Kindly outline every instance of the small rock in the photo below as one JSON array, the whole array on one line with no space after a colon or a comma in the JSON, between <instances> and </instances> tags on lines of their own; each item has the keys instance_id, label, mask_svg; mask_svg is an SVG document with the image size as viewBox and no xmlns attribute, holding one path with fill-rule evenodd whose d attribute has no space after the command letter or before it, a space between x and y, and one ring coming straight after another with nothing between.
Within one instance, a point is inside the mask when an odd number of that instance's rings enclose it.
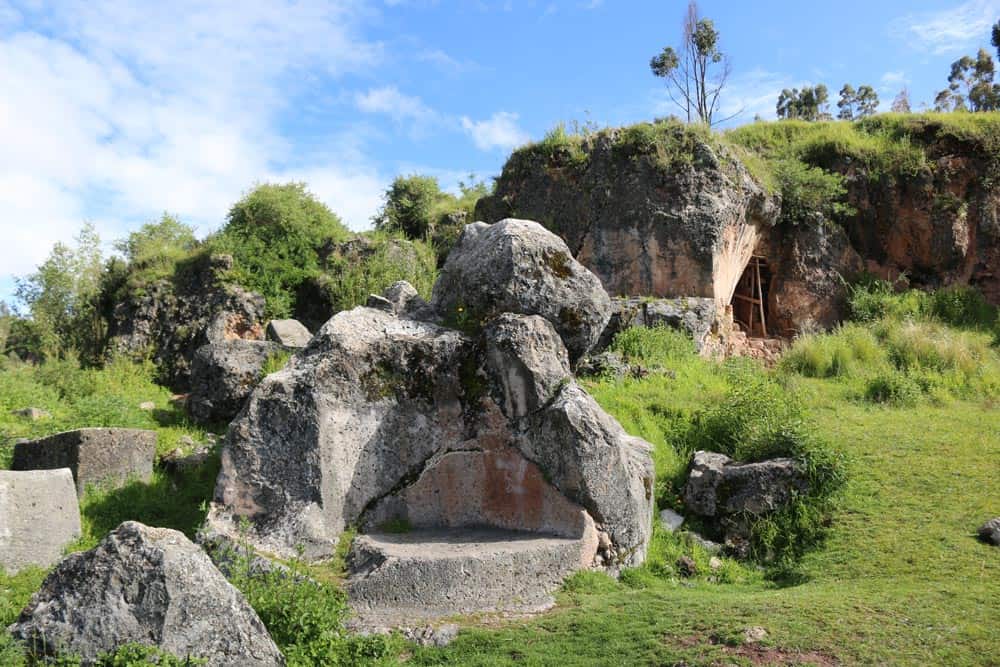
<instances>
[{"instance_id":1,"label":"small rock","mask_svg":"<svg viewBox=\"0 0 1000 667\"><path fill-rule=\"evenodd\" d=\"M723 565L722 560L715 556L712 556L709 562L709 566L711 570L716 571L720 569Z\"/></svg>"},{"instance_id":2,"label":"small rock","mask_svg":"<svg viewBox=\"0 0 1000 667\"><path fill-rule=\"evenodd\" d=\"M678 513L670 509L665 509L660 512L659 516L662 527L669 532L674 532L684 523L684 517Z\"/></svg>"},{"instance_id":3,"label":"small rock","mask_svg":"<svg viewBox=\"0 0 1000 667\"><path fill-rule=\"evenodd\" d=\"M744 632L744 642L750 644L757 643L768 637L768 632L763 627L757 626L747 628Z\"/></svg>"},{"instance_id":4,"label":"small rock","mask_svg":"<svg viewBox=\"0 0 1000 667\"><path fill-rule=\"evenodd\" d=\"M610 538L607 533L603 531L598 531L598 544L599 550L604 551L610 548L612 544Z\"/></svg>"},{"instance_id":5,"label":"small rock","mask_svg":"<svg viewBox=\"0 0 1000 667\"><path fill-rule=\"evenodd\" d=\"M284 320L273 320L268 323L266 330L266 339L290 348L301 348L307 346L312 337L312 335L306 327L296 319L286 319Z\"/></svg>"},{"instance_id":6,"label":"small rock","mask_svg":"<svg viewBox=\"0 0 1000 667\"><path fill-rule=\"evenodd\" d=\"M406 629L402 632L408 640L413 641L423 646L427 646L444 647L450 644L457 636L460 628L455 624L446 624L436 628L432 626L414 629Z\"/></svg>"},{"instance_id":7,"label":"small rock","mask_svg":"<svg viewBox=\"0 0 1000 667\"><path fill-rule=\"evenodd\" d=\"M192 437L187 435L183 435L178 440L178 444L182 447L192 448L197 444Z\"/></svg>"},{"instance_id":8,"label":"small rock","mask_svg":"<svg viewBox=\"0 0 1000 667\"><path fill-rule=\"evenodd\" d=\"M379 295L372 294L368 296L366 303L366 307L384 311L390 313L394 313L395 309L394 304L388 299Z\"/></svg>"},{"instance_id":9,"label":"small rock","mask_svg":"<svg viewBox=\"0 0 1000 667\"><path fill-rule=\"evenodd\" d=\"M156 407L154 402L150 401L146 401L139 404L139 409L143 411L152 412Z\"/></svg>"},{"instance_id":10,"label":"small rock","mask_svg":"<svg viewBox=\"0 0 1000 667\"><path fill-rule=\"evenodd\" d=\"M978 531L979 538L983 541L994 546L1000 546L1000 517L996 517L988 521L981 526Z\"/></svg>"},{"instance_id":11,"label":"small rock","mask_svg":"<svg viewBox=\"0 0 1000 667\"><path fill-rule=\"evenodd\" d=\"M33 421L37 421L44 418L51 418L51 413L36 407L28 407L26 408L12 411L13 415L22 417Z\"/></svg>"},{"instance_id":12,"label":"small rock","mask_svg":"<svg viewBox=\"0 0 1000 667\"><path fill-rule=\"evenodd\" d=\"M723 546L720 544L707 539L696 533L690 532L687 534L692 542L700 546L711 554L719 554L722 550Z\"/></svg>"},{"instance_id":13,"label":"small rock","mask_svg":"<svg viewBox=\"0 0 1000 667\"><path fill-rule=\"evenodd\" d=\"M209 457L210 451L207 447L201 446L190 454L185 455L183 449L177 448L160 458L160 467L170 474L174 474L195 468L203 464Z\"/></svg>"},{"instance_id":14,"label":"small rock","mask_svg":"<svg viewBox=\"0 0 1000 667\"><path fill-rule=\"evenodd\" d=\"M698 570L697 565L691 557L687 556L681 556L675 563L681 576L687 577L691 577L697 574Z\"/></svg>"}]
</instances>

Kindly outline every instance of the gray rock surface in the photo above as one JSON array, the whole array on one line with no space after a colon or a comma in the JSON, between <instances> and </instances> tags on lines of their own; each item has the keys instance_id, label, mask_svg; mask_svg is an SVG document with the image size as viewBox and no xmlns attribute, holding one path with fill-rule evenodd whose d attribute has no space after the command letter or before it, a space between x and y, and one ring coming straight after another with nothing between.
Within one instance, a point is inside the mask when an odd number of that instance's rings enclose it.
<instances>
[{"instance_id":1,"label":"gray rock surface","mask_svg":"<svg viewBox=\"0 0 1000 667\"><path fill-rule=\"evenodd\" d=\"M474 223L465 227L457 244L451 251L434 288L431 304L446 321L470 320L483 322L503 312L543 316L553 324L563 340L573 363L587 353L596 343L610 316L610 300L597 277L577 262L564 242L539 224L528 220L506 219L491 225Z\"/></svg>"},{"instance_id":2,"label":"gray rock surface","mask_svg":"<svg viewBox=\"0 0 1000 667\"><path fill-rule=\"evenodd\" d=\"M673 532L680 528L684 521L684 517L671 509L660 510L659 517L661 525L669 532Z\"/></svg>"},{"instance_id":3,"label":"gray rock surface","mask_svg":"<svg viewBox=\"0 0 1000 667\"><path fill-rule=\"evenodd\" d=\"M13 471L0 470L0 569L11 575L28 566L49 567L60 559L66 546L80 536L81 527L77 495L71 471L67 468L51 470Z\"/></svg>"},{"instance_id":4,"label":"gray rock surface","mask_svg":"<svg viewBox=\"0 0 1000 667\"><path fill-rule=\"evenodd\" d=\"M553 605L552 593L567 575L579 568L573 561L581 548L577 540L529 533L488 529L473 529L460 531L416 531L396 534L382 533L357 536L349 560L350 575L344 585L356 610L366 621L389 624L479 611L541 611Z\"/></svg>"},{"instance_id":5,"label":"gray rock surface","mask_svg":"<svg viewBox=\"0 0 1000 667\"><path fill-rule=\"evenodd\" d=\"M178 531L149 527L136 522L124 522L92 550L67 556L51 573L9 630L15 638L25 643L36 657L51 656L61 650L81 656L86 664L92 664L97 656L130 641L155 646L179 657L206 659L208 665L257 666L283 665L285 661L253 609L212 564L207 555Z\"/></svg>"},{"instance_id":6,"label":"gray rock surface","mask_svg":"<svg viewBox=\"0 0 1000 667\"><path fill-rule=\"evenodd\" d=\"M268 323L265 334L267 340L274 342L288 348L298 348L305 347L308 343L312 336L308 329L296 319L283 319L281 320L272 320Z\"/></svg>"},{"instance_id":7,"label":"gray rock surface","mask_svg":"<svg viewBox=\"0 0 1000 667\"><path fill-rule=\"evenodd\" d=\"M11 469L16 470L45 470L69 467L75 481L78 496L82 496L87 485L116 488L132 480L148 482L151 476L156 447L157 436L155 431L135 429L113 428L88 428L60 433L37 440L15 444Z\"/></svg>"},{"instance_id":8,"label":"gray rock surface","mask_svg":"<svg viewBox=\"0 0 1000 667\"><path fill-rule=\"evenodd\" d=\"M180 391L189 390L191 365L196 351L205 344L237 339L258 340L263 338L265 301L263 297L226 282L227 272L233 267L233 258L227 255L212 255L201 260L174 280L164 279L128 296L127 300L117 305L110 325L109 348L114 352L141 358L151 355L167 384Z\"/></svg>"},{"instance_id":9,"label":"gray rock surface","mask_svg":"<svg viewBox=\"0 0 1000 667\"><path fill-rule=\"evenodd\" d=\"M269 341L243 340L231 340L203 346L198 350L193 360L191 371L191 392L187 401L188 410L194 420L200 423L227 422L235 417L254 388L261 381L263 368L269 357L286 349L280 344Z\"/></svg>"},{"instance_id":10,"label":"gray rock surface","mask_svg":"<svg viewBox=\"0 0 1000 667\"><path fill-rule=\"evenodd\" d=\"M983 541L994 546L1000 546L1000 517L996 517L986 522L979 528L978 533L979 538Z\"/></svg>"},{"instance_id":11,"label":"gray rock surface","mask_svg":"<svg viewBox=\"0 0 1000 667\"><path fill-rule=\"evenodd\" d=\"M701 351L717 318L716 299L700 297L660 298L656 299L644 297L619 297L612 300L612 313L607 326L601 334L597 348L602 349L610 344L618 333L632 327L643 327L650 328L659 326L676 329L687 333L694 342L697 350Z\"/></svg>"},{"instance_id":12,"label":"gray rock surface","mask_svg":"<svg viewBox=\"0 0 1000 667\"><path fill-rule=\"evenodd\" d=\"M688 479L684 489L684 501L688 509L704 517L721 517L743 513L759 515L775 511L787 503L795 492L803 492L808 488L805 472L794 459L778 458L755 463L739 464L723 454L698 450L694 455Z\"/></svg>"}]
</instances>

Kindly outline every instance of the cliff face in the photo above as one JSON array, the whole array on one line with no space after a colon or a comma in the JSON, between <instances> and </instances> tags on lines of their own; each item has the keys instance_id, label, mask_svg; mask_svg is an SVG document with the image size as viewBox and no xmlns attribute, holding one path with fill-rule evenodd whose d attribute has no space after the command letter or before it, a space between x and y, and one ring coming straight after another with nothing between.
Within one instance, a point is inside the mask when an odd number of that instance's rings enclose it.
<instances>
[{"instance_id":1,"label":"cliff face","mask_svg":"<svg viewBox=\"0 0 1000 667\"><path fill-rule=\"evenodd\" d=\"M763 278L769 333L790 334L814 324L831 326L845 315L845 282L865 271L892 280L904 272L914 286L934 288L955 284L974 284L994 303L1000 303L1000 187L994 185L998 157L980 141L957 140L929 122L918 136L908 137L922 154L920 169L874 169L870 165L828 149L822 169L843 175L848 211L831 221L818 214L796 224L779 222L781 197L760 186L741 161L749 154L728 146L725 138L667 123L636 127L655 128L656 144L629 141L634 128L606 131L554 148L543 142L516 152L505 166L494 195L479 202L477 218L491 222L511 215L538 220L563 237L581 262L598 275L612 295L687 296L714 297L723 316L751 254L766 258L768 270Z\"/></svg>"},{"instance_id":2,"label":"cliff face","mask_svg":"<svg viewBox=\"0 0 1000 667\"><path fill-rule=\"evenodd\" d=\"M635 295L716 297L727 301L761 231L775 222L778 202L764 192L734 156L698 137L692 130L665 124L663 140L683 145L684 153L663 155L655 145L630 143L622 131L605 131L583 141L581 146L569 145L551 151L527 149L514 154L503 170L494 195L479 201L476 218L491 223L508 216L537 220L564 238L578 260L599 276L611 295Z\"/></svg>"}]
</instances>

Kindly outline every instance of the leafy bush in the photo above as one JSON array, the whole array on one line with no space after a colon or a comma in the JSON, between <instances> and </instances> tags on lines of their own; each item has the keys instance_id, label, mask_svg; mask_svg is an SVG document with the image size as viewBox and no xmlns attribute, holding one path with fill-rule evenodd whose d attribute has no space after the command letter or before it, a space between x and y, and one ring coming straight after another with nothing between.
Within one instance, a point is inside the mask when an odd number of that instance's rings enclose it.
<instances>
[{"instance_id":1,"label":"leafy bush","mask_svg":"<svg viewBox=\"0 0 1000 667\"><path fill-rule=\"evenodd\" d=\"M264 573L251 568L250 550L244 546L233 570L231 581L244 594L263 622L272 638L285 656L289 667L321 665L354 665L361 661L381 658L389 653L391 640L381 635L362 637L349 634L343 629L349 610L344 592L338 586L310 579L303 563L297 559L291 562L288 570L276 569Z\"/></svg>"},{"instance_id":2,"label":"leafy bush","mask_svg":"<svg viewBox=\"0 0 1000 667\"><path fill-rule=\"evenodd\" d=\"M659 366L672 360L680 359L695 354L695 347L692 338L684 332L666 327L647 328L643 327L632 327L620 332L612 342L611 349L622 354L625 359Z\"/></svg>"},{"instance_id":3,"label":"leafy bush","mask_svg":"<svg viewBox=\"0 0 1000 667\"><path fill-rule=\"evenodd\" d=\"M843 202L846 195L846 189L843 184L843 178L840 174L828 172L795 159L783 158L775 162L773 167L775 178L782 196L780 218L782 222L793 225L809 222L816 213L828 219L851 214L853 210Z\"/></svg>"},{"instance_id":4,"label":"leafy bush","mask_svg":"<svg viewBox=\"0 0 1000 667\"><path fill-rule=\"evenodd\" d=\"M350 234L339 218L307 191L303 183L291 183L282 185L268 184L259 185L248 193L230 209L225 227L206 244L209 251L232 254L234 261L231 278L245 287L261 294L266 298L268 315L272 317L287 317L292 311L295 292L303 282L319 273L319 249L328 242L345 240Z\"/></svg>"},{"instance_id":5,"label":"leafy bush","mask_svg":"<svg viewBox=\"0 0 1000 667\"><path fill-rule=\"evenodd\" d=\"M921 397L921 390L919 385L905 373L897 370L887 370L876 375L868 380L865 392L865 399L870 402L890 405L900 407L909 407L915 405Z\"/></svg>"}]
</instances>

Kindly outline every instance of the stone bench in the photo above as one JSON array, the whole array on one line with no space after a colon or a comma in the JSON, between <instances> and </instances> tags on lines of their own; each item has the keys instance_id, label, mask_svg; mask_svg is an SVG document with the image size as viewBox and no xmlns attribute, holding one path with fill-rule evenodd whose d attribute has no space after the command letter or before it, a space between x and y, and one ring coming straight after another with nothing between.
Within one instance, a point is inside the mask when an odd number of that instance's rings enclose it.
<instances>
[{"instance_id":1,"label":"stone bench","mask_svg":"<svg viewBox=\"0 0 1000 667\"><path fill-rule=\"evenodd\" d=\"M49 567L60 559L66 546L78 538L81 533L79 509L71 471L66 468L51 470L14 471L0 470L0 567L8 574L13 574L28 566Z\"/></svg>"},{"instance_id":2,"label":"stone bench","mask_svg":"<svg viewBox=\"0 0 1000 667\"><path fill-rule=\"evenodd\" d=\"M44 470L69 467L75 481L78 496L82 496L87 485L118 487L133 479L148 482L151 477L157 437L154 431L147 430L116 428L86 428L57 434L33 441L21 442L15 445L12 470Z\"/></svg>"}]
</instances>

